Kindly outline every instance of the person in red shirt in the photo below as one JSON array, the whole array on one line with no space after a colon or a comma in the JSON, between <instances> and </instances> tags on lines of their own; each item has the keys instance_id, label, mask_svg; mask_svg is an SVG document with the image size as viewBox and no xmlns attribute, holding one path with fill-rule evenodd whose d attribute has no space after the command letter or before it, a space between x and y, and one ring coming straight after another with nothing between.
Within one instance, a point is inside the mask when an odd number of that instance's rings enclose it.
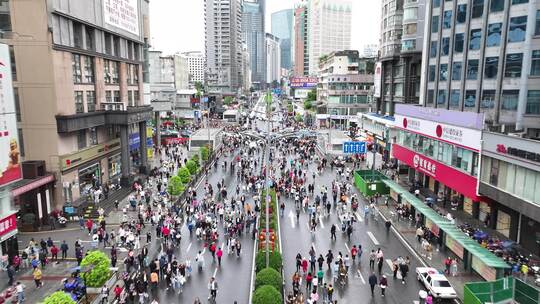
<instances>
[{"instance_id":1,"label":"person in red shirt","mask_svg":"<svg viewBox=\"0 0 540 304\"><path fill-rule=\"evenodd\" d=\"M86 227L90 236L92 229L93 225L93 221L90 219L89 218L86 222Z\"/></svg>"},{"instance_id":2,"label":"person in red shirt","mask_svg":"<svg viewBox=\"0 0 540 304\"><path fill-rule=\"evenodd\" d=\"M308 265L308 262L306 258L303 258L302 261L302 268L304 275L307 271Z\"/></svg>"},{"instance_id":3,"label":"person in red shirt","mask_svg":"<svg viewBox=\"0 0 540 304\"><path fill-rule=\"evenodd\" d=\"M353 245L353 246L351 250L351 256L354 264L356 256L358 252L358 248L357 250L356 245Z\"/></svg>"},{"instance_id":4,"label":"person in red shirt","mask_svg":"<svg viewBox=\"0 0 540 304\"><path fill-rule=\"evenodd\" d=\"M222 251L221 247L219 247L216 254L217 254L218 261L218 265L221 266L221 260L223 255L223 251Z\"/></svg>"},{"instance_id":5,"label":"person in red shirt","mask_svg":"<svg viewBox=\"0 0 540 304\"><path fill-rule=\"evenodd\" d=\"M213 260L214 261L215 261L216 253L216 245L214 241L210 246L209 250L210 250Z\"/></svg>"},{"instance_id":6,"label":"person in red shirt","mask_svg":"<svg viewBox=\"0 0 540 304\"><path fill-rule=\"evenodd\" d=\"M308 273L306 277L306 284L307 290L311 290L313 278L311 273Z\"/></svg>"},{"instance_id":7,"label":"person in red shirt","mask_svg":"<svg viewBox=\"0 0 540 304\"><path fill-rule=\"evenodd\" d=\"M53 262L54 261L57 261L57 257L59 250L60 249L53 244L51 248L50 249L52 257Z\"/></svg>"},{"instance_id":8,"label":"person in red shirt","mask_svg":"<svg viewBox=\"0 0 540 304\"><path fill-rule=\"evenodd\" d=\"M123 288L121 287L117 284L115 288L114 287L115 300L118 299L120 299L120 297L123 291Z\"/></svg>"}]
</instances>

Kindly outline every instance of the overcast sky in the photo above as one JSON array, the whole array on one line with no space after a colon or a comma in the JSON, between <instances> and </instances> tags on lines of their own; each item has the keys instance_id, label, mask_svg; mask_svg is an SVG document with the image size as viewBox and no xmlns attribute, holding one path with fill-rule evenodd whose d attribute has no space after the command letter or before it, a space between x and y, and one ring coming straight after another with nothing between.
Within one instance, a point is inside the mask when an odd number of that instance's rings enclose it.
<instances>
[{"instance_id":1,"label":"overcast sky","mask_svg":"<svg viewBox=\"0 0 540 304\"><path fill-rule=\"evenodd\" d=\"M151 43L154 49L162 51L166 54L188 51L204 51L204 21L203 6L204 0L151 0L150 6ZM380 8L381 0L351 0L353 6L351 48L362 52L365 44L378 44L380 29ZM292 8L297 1L291 0L267 0L266 32L271 32L271 13L284 9Z\"/></svg>"}]
</instances>

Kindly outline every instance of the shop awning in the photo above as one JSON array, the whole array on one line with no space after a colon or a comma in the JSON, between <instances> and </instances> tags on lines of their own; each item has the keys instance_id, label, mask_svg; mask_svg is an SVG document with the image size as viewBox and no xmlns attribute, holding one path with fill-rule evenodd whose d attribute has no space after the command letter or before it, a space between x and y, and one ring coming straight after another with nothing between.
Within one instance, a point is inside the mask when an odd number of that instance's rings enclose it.
<instances>
[{"instance_id":1,"label":"shop awning","mask_svg":"<svg viewBox=\"0 0 540 304\"><path fill-rule=\"evenodd\" d=\"M469 237L447 219L436 212L422 201L395 182L387 179L381 180L393 191L399 193L403 199L412 205L416 210L424 215L428 219L438 226L440 230L444 231L449 236L461 245L465 249L474 256L480 259L486 265L493 268L510 268L510 266L503 260L495 255L485 248L481 247L479 243Z\"/></svg>"},{"instance_id":2,"label":"shop awning","mask_svg":"<svg viewBox=\"0 0 540 304\"><path fill-rule=\"evenodd\" d=\"M45 176L39 177L35 179L25 179L21 180L14 184L12 189L11 191L12 195L16 197L29 191L37 188L44 185L55 181L55 179L54 175L50 174Z\"/></svg>"}]
</instances>

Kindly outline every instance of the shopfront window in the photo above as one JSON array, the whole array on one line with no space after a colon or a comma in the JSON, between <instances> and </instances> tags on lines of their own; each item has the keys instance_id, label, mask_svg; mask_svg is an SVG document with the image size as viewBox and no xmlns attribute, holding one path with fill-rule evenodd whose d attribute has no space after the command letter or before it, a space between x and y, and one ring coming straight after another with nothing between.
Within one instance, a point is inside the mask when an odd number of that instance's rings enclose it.
<instances>
[{"instance_id":1,"label":"shopfront window","mask_svg":"<svg viewBox=\"0 0 540 304\"><path fill-rule=\"evenodd\" d=\"M92 188L98 186L101 182L101 172L100 168L99 163L90 166L79 170L79 186L81 198L85 196L90 195Z\"/></svg>"},{"instance_id":2,"label":"shopfront window","mask_svg":"<svg viewBox=\"0 0 540 304\"><path fill-rule=\"evenodd\" d=\"M111 179L120 175L121 173L121 154L119 154L109 157L108 162L109 178Z\"/></svg>"}]
</instances>

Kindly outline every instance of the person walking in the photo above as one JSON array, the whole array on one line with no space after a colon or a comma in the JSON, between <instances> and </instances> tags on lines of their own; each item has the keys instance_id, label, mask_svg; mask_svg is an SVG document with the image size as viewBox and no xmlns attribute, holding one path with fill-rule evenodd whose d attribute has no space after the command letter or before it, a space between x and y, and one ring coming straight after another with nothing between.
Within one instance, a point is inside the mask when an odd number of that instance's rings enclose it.
<instances>
[{"instance_id":1,"label":"person walking","mask_svg":"<svg viewBox=\"0 0 540 304\"><path fill-rule=\"evenodd\" d=\"M67 255L67 252L69 248L65 240L64 239L60 246L62 260L66 259Z\"/></svg>"},{"instance_id":2,"label":"person walking","mask_svg":"<svg viewBox=\"0 0 540 304\"><path fill-rule=\"evenodd\" d=\"M33 271L33 277L37 288L40 288L42 285L42 281L41 283L42 277L42 272L40 268L38 267L36 267Z\"/></svg>"},{"instance_id":3,"label":"person walking","mask_svg":"<svg viewBox=\"0 0 540 304\"><path fill-rule=\"evenodd\" d=\"M386 275L383 275L381 279L380 280L379 285L381 289L381 296L384 297L385 297L385 291L388 286L388 283Z\"/></svg>"},{"instance_id":4,"label":"person walking","mask_svg":"<svg viewBox=\"0 0 540 304\"><path fill-rule=\"evenodd\" d=\"M371 250L369 257L369 266L372 271L374 268L376 257L376 255L375 250Z\"/></svg>"},{"instance_id":5,"label":"person walking","mask_svg":"<svg viewBox=\"0 0 540 304\"><path fill-rule=\"evenodd\" d=\"M26 287L25 285L20 282L17 282L16 285L16 291L18 304L20 304L24 302L25 300L24 290Z\"/></svg>"},{"instance_id":6,"label":"person walking","mask_svg":"<svg viewBox=\"0 0 540 304\"><path fill-rule=\"evenodd\" d=\"M369 276L368 280L370 287L371 291L371 295L374 296L374 289L378 282L377 277L373 271L372 271L370 276Z\"/></svg>"},{"instance_id":7,"label":"person walking","mask_svg":"<svg viewBox=\"0 0 540 304\"><path fill-rule=\"evenodd\" d=\"M210 292L210 294L208 298L209 300L211 299L215 301L216 297L217 297L218 285L218 284L214 277L211 277L210 281L208 285L208 288Z\"/></svg>"},{"instance_id":8,"label":"person walking","mask_svg":"<svg viewBox=\"0 0 540 304\"><path fill-rule=\"evenodd\" d=\"M332 224L330 231L331 229L331 240L334 240L335 242L336 238L336 229L337 229L335 224Z\"/></svg>"},{"instance_id":9,"label":"person walking","mask_svg":"<svg viewBox=\"0 0 540 304\"><path fill-rule=\"evenodd\" d=\"M221 262L223 254L223 249L222 251L221 247L219 247L216 253L218 261L219 268L220 266L221 268Z\"/></svg>"}]
</instances>

